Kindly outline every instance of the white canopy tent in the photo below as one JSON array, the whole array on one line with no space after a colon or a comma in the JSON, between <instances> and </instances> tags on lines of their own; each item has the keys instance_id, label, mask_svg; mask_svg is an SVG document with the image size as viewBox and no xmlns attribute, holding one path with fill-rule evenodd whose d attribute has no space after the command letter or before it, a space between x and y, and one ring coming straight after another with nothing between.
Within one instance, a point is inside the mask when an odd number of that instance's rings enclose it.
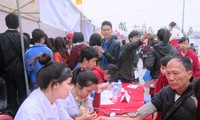
<instances>
[{"instance_id":1,"label":"white canopy tent","mask_svg":"<svg viewBox=\"0 0 200 120\"><path fill-rule=\"evenodd\" d=\"M40 28L44 30L46 34L50 37L65 36L66 32L69 32L82 31L85 36L85 40L88 40L90 35L92 34L93 26L80 11L74 7L70 0L17 0L16 1L10 0L0 0L0 20L2 21L0 24L0 32L3 32L8 29L5 25L5 17L8 13L12 13L16 12L18 13L20 25L21 41L23 41L23 32L31 33L33 29L38 28ZM25 74L27 90L27 94L29 94L28 86L28 82L26 72L24 70ZM24 58L24 47L23 42L21 42L22 46L22 55ZM74 21L75 19L72 18L76 15L76 21Z\"/></svg>"},{"instance_id":2,"label":"white canopy tent","mask_svg":"<svg viewBox=\"0 0 200 120\"><path fill-rule=\"evenodd\" d=\"M79 9L77 9L75 5L69 0L19 0L20 8L22 19L22 28L23 32L31 33L33 29L38 28L42 28L49 37L65 36L67 31L68 32L73 32L78 31L76 32L82 31L85 36L85 40L87 41L93 32L94 27L88 19L83 15ZM17 4L15 0L0 0L0 19L2 22L0 23L1 27L0 28L0 32L4 32L7 28L5 24L5 17L8 13L17 12ZM82 14L82 19L81 17Z\"/></svg>"},{"instance_id":3,"label":"white canopy tent","mask_svg":"<svg viewBox=\"0 0 200 120\"><path fill-rule=\"evenodd\" d=\"M22 6L20 10L21 10L22 22L22 28L23 32L27 32L27 33L31 34L32 30L36 28L40 28L44 30L47 34L49 37L64 36L65 36L65 31L63 31L54 27L51 26L42 22L40 22L39 5L37 0L20 0L20 6ZM16 1L12 0L0 0L0 20L2 21L0 24L1 24L0 31L1 33L5 31L7 28L5 24L5 17L8 13L17 12L17 6Z\"/></svg>"}]
</instances>

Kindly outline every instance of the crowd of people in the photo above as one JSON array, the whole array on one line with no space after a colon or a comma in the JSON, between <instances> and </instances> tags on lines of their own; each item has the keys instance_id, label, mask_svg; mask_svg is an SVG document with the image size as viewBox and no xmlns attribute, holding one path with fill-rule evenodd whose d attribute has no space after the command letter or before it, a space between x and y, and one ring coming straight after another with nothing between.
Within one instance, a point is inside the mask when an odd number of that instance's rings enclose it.
<instances>
[{"instance_id":1,"label":"crowd of people","mask_svg":"<svg viewBox=\"0 0 200 120\"><path fill-rule=\"evenodd\" d=\"M172 21L169 25L169 29L165 28L160 28L157 32L156 37L148 33L141 34L138 30L131 31L128 36L128 44L123 39L122 44L117 40L116 36L113 36L112 23L109 21L103 21L101 27L101 35L97 33L93 33L90 38L88 43L84 42L84 36L82 32L67 33L66 37L59 36L55 38L48 38L47 34L42 30L37 28L32 31L32 38L25 32L23 37L25 52L22 56L22 49L20 35L18 31L19 26L18 15L11 13L6 16L5 21L8 28L5 32L0 34L0 85L0 114L7 114L11 116L16 120L25 120L29 119L38 120L54 119L59 120L121 120L138 120L143 119L149 115L154 113L153 120L161 120L159 119L170 120L199 119L199 104L195 105L195 100L199 101L200 82L200 66L199 59L197 55L198 50L189 47L189 38L176 29L176 23ZM102 116L98 117L94 109L100 107L101 92L106 89L112 89L111 82L115 82L119 79L124 83L139 83L139 78L134 74L138 69L138 63L140 57L143 62L143 68L149 69L152 80L156 81L154 93L152 95L151 101L147 103L131 113L127 113L127 116L120 117L108 117ZM29 97L26 92L25 71L27 71L30 93ZM25 61L25 68L23 63Z\"/></svg>"}]
</instances>

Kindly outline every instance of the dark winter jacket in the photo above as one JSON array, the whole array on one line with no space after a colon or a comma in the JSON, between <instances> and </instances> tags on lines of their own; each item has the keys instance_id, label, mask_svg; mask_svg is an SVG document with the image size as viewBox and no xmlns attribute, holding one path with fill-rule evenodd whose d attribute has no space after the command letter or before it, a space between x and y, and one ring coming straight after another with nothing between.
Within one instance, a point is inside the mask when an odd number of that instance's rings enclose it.
<instances>
[{"instance_id":1,"label":"dark winter jacket","mask_svg":"<svg viewBox=\"0 0 200 120\"><path fill-rule=\"evenodd\" d=\"M153 79L157 79L159 77L160 73L160 66L161 66L160 62L161 58L162 58L168 55L175 56L179 55L178 54L176 49L171 46L173 45L169 44L163 44L163 42L160 42L151 47L149 53L147 55L146 62L145 64L147 69L150 70L152 78Z\"/></svg>"},{"instance_id":2,"label":"dark winter jacket","mask_svg":"<svg viewBox=\"0 0 200 120\"><path fill-rule=\"evenodd\" d=\"M119 58L119 64L118 62L119 70L119 76L121 80L122 78L122 81L131 81L133 78L133 68L134 58L136 54L136 50L139 46L143 44L139 39L138 41L137 41L133 43L128 43L125 45L123 50Z\"/></svg>"},{"instance_id":3,"label":"dark winter jacket","mask_svg":"<svg viewBox=\"0 0 200 120\"><path fill-rule=\"evenodd\" d=\"M117 43L117 41L113 39L110 39L110 42L108 46L107 50L105 50L105 53L104 51L103 56L106 58L107 62L105 66L104 64L102 67L102 63L100 66L103 68L107 65L110 64L117 64L118 62L119 55L120 49L120 45L121 44ZM102 46L105 42L105 39L102 39Z\"/></svg>"},{"instance_id":4,"label":"dark winter jacket","mask_svg":"<svg viewBox=\"0 0 200 120\"><path fill-rule=\"evenodd\" d=\"M170 109L175 103L175 95L176 91L171 89L169 86L167 86L163 88L157 95L153 97L151 101L152 103L156 108L158 112L162 112L162 117L164 118L167 113ZM194 100L193 95L191 95L180 105L167 120L194 120L195 115L196 111L196 108ZM183 96L187 94L192 91L193 91L192 86L192 84L190 84L186 90L184 92L179 99Z\"/></svg>"}]
</instances>

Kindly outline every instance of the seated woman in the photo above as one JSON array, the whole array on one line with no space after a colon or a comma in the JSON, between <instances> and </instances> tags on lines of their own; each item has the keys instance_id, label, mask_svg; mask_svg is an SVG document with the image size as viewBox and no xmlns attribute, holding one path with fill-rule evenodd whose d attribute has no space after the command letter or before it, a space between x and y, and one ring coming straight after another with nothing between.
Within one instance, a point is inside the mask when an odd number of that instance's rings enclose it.
<instances>
[{"instance_id":1,"label":"seated woman","mask_svg":"<svg viewBox=\"0 0 200 120\"><path fill-rule=\"evenodd\" d=\"M15 117L15 120L51 120L57 120L61 119L58 110L62 108L58 108L55 101L58 99L64 99L68 96L71 86L70 88L71 82L71 72L70 68L67 67L65 63L61 62L51 62L51 56L47 54L43 54L37 58L40 63L44 65L38 72L36 78L39 88L35 89L23 103L20 107ZM69 116L69 118L65 120L71 120ZM67 113L66 116L68 115Z\"/></svg>"},{"instance_id":2,"label":"seated woman","mask_svg":"<svg viewBox=\"0 0 200 120\"><path fill-rule=\"evenodd\" d=\"M90 97L91 92L97 89L98 79L95 75L94 73L93 73L89 70L84 70L80 68L78 68L74 70L73 75L72 82L71 82L73 86L68 97L64 100L59 100L57 101L58 105L62 107L63 106L66 111L73 119L80 120L88 120L93 119L96 117L96 113L92 111L92 97ZM62 114L62 118L65 119L66 116L64 112L60 114Z\"/></svg>"},{"instance_id":3,"label":"seated woman","mask_svg":"<svg viewBox=\"0 0 200 120\"><path fill-rule=\"evenodd\" d=\"M97 108L99 108L100 104L100 92L105 89L111 87L109 84L103 82L114 80L117 80L118 78L118 69L116 65L112 64L107 65L103 70L98 66L96 66L96 62L98 59L99 55L97 51L94 47L86 47L81 50L79 61L80 59L80 63L78 63L74 70L79 67L83 68L81 69L86 69L90 70L97 76L98 80L98 89L95 94L95 95L92 93L94 95L94 99L93 106Z\"/></svg>"}]
</instances>

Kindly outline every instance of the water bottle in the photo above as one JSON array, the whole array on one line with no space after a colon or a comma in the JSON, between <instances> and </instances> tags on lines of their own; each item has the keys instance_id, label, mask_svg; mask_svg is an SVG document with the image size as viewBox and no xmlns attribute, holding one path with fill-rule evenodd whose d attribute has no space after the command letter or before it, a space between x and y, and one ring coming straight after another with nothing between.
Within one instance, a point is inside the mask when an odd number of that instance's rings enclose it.
<instances>
[{"instance_id":1,"label":"water bottle","mask_svg":"<svg viewBox=\"0 0 200 120\"><path fill-rule=\"evenodd\" d=\"M118 86L118 97L121 97L121 95L122 83L120 79L119 79L117 84Z\"/></svg>"},{"instance_id":2,"label":"water bottle","mask_svg":"<svg viewBox=\"0 0 200 120\"><path fill-rule=\"evenodd\" d=\"M113 94L112 98L112 102L116 103L118 100L118 86L116 82L113 86L112 93Z\"/></svg>"}]
</instances>

